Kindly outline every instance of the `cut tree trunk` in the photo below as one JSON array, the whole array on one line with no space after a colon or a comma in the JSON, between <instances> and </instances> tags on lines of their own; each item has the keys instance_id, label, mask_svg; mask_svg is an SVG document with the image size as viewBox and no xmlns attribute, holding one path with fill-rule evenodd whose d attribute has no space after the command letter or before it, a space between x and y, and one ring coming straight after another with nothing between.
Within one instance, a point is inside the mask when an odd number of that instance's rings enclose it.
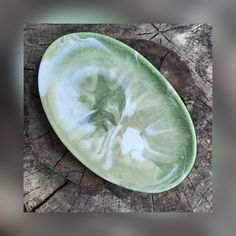
<instances>
[{"instance_id":1,"label":"cut tree trunk","mask_svg":"<svg viewBox=\"0 0 236 236\"><path fill-rule=\"evenodd\" d=\"M25 115L24 120L25 124L24 183L24 210L30 212L171 212L212 212L212 95L212 26L205 24L175 25L167 24L97 25L88 25L38 24L29 24L24 27L24 73ZM84 31L98 32L120 40L135 49L148 59L166 78L173 86L182 98L188 109L193 120L197 135L197 143L198 147L196 161L192 170L186 179L179 185L173 189L166 192L153 194L143 193L128 190L110 183L97 176L79 162L67 149L61 142L49 124L41 105L37 85L38 67L43 54L48 46L57 38L69 33Z\"/></svg>"}]
</instances>

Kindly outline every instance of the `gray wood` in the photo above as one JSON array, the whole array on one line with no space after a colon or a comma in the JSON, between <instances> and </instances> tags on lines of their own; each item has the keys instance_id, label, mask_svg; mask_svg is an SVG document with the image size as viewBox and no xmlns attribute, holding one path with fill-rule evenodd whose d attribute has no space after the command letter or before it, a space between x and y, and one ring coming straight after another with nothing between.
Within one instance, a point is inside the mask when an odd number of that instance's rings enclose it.
<instances>
[{"instance_id":1,"label":"gray wood","mask_svg":"<svg viewBox=\"0 0 236 236\"><path fill-rule=\"evenodd\" d=\"M97 25L30 24L24 27L24 91L25 125L24 134L25 138L24 179L24 210L31 212L172 212L212 212L212 207L212 110L213 106L212 99L212 26L205 24L177 25L169 24ZM48 122L40 102L37 85L37 79L38 67L42 56L47 47L56 39L65 34L80 31L89 31L101 33L114 37L124 42L137 50L156 66L165 76L179 93L186 105L192 117L197 134L198 150L196 161L192 170L188 176L180 185L169 191L157 194L146 194L128 190L110 183L97 176L81 164L66 148L57 137Z\"/></svg>"}]
</instances>

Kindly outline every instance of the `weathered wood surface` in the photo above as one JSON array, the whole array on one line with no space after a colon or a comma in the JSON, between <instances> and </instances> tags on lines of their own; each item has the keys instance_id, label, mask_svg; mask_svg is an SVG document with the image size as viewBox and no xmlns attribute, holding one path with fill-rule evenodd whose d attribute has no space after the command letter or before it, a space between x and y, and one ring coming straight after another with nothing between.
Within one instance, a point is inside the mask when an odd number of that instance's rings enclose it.
<instances>
[{"instance_id":1,"label":"weathered wood surface","mask_svg":"<svg viewBox=\"0 0 236 236\"><path fill-rule=\"evenodd\" d=\"M24 169L24 210L30 212L171 212L212 212L212 206L212 69L212 26L204 24L179 25L163 24L103 25L57 25L47 24L35 25L31 24L24 27L24 77L25 83L24 87L25 125L24 134L25 138ZM89 31L102 33L121 40L137 50L155 65L173 85L184 101L192 117L197 134L198 150L196 161L192 170L188 176L180 185L169 191L157 194L146 194L128 190L110 183L97 176L85 167L68 151L55 134L48 122L40 102L37 85L37 76L39 63L45 50L52 41L65 34L80 31Z\"/></svg>"}]
</instances>

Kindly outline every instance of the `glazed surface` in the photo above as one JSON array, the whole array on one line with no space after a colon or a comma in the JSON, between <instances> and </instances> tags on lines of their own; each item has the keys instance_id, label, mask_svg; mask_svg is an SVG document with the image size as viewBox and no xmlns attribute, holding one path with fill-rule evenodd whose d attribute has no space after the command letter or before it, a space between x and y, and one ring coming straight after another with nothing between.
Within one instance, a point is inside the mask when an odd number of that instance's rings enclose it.
<instances>
[{"instance_id":1,"label":"glazed surface","mask_svg":"<svg viewBox=\"0 0 236 236\"><path fill-rule=\"evenodd\" d=\"M158 192L167 190L180 183L190 170L194 161L196 149L194 129L191 120L187 111L178 95L172 87L151 64L144 59L139 53L116 40L102 35L91 33L74 33L60 38L53 42L47 50L41 62L39 73L39 90L42 102L48 118L59 137L71 152L83 163L98 175L114 183L130 189L147 192Z\"/></svg>"}]
</instances>

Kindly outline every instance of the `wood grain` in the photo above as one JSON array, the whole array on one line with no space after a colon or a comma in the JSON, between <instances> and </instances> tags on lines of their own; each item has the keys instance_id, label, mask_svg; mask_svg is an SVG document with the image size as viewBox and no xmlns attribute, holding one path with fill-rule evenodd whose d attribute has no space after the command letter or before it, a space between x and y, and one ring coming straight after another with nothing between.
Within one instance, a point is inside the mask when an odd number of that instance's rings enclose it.
<instances>
[{"instance_id":1,"label":"wood grain","mask_svg":"<svg viewBox=\"0 0 236 236\"><path fill-rule=\"evenodd\" d=\"M171 24L160 24L104 25L48 24L29 24L24 27L24 106L25 110L24 123L25 148L24 159L24 210L30 212L158 212L212 212L212 207L212 110L213 106L212 97L212 26L205 24L175 25ZM37 85L37 79L38 67L42 56L46 49L55 39L68 33L82 31L97 32L111 36L120 40L137 50L156 66L165 76L175 88L185 103L192 117L197 135L198 148L196 161L192 170L188 176L180 185L169 191L157 194L146 194L128 190L110 183L97 176L81 164L66 148L57 137L49 124L41 105Z\"/></svg>"}]
</instances>

